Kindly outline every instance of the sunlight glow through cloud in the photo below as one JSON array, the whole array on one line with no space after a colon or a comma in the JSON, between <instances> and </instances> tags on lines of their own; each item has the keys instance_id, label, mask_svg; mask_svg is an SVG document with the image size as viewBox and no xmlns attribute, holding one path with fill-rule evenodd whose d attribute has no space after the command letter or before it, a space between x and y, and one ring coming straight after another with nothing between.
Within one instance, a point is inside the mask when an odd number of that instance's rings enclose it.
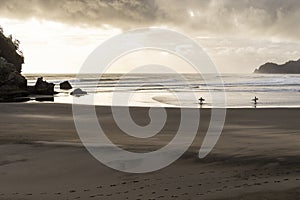
<instances>
[{"instance_id":1,"label":"sunlight glow through cloud","mask_svg":"<svg viewBox=\"0 0 300 200\"><path fill-rule=\"evenodd\" d=\"M21 41L20 49L23 50L25 58L25 63L23 67L23 73L76 73L79 68L91 51L92 51L103 41L121 32L121 30L115 28L107 27L107 29L101 29L77 27L55 22L42 20L38 20L34 18L25 21L0 18L0 23L4 28L4 33L7 35L12 34L14 39L15 37Z\"/></svg>"}]
</instances>

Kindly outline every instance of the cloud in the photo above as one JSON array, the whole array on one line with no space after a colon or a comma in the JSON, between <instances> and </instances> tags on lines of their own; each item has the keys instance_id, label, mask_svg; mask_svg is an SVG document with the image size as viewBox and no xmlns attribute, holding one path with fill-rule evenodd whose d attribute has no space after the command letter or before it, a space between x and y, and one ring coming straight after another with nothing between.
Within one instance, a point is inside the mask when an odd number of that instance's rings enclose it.
<instances>
[{"instance_id":1,"label":"cloud","mask_svg":"<svg viewBox=\"0 0 300 200\"><path fill-rule=\"evenodd\" d=\"M234 0L93 0L66 0L62 1L56 0L2 0L0 4L0 16L4 17L24 19L25 18L35 17L41 19L57 21L74 25L85 26L100 27L104 25L109 25L124 29L134 28L142 26L152 26L165 25L192 32L196 34L219 35L237 35L243 37L263 37L267 38L272 37L284 40L300 40L300 28L299 24L300 12L300 0Z\"/></svg>"},{"instance_id":2,"label":"cloud","mask_svg":"<svg viewBox=\"0 0 300 200\"><path fill-rule=\"evenodd\" d=\"M94 0L96 1L88 0L67 0L63 1L55 0L21 0L23 1L15 0L2 0L0 4L0 15L4 17L17 18L26 18L35 17L40 19L51 20L67 23L81 25L96 26L100 26L104 24L108 24L125 28L133 25L153 22L154 19L159 16L157 13L157 7L154 0Z\"/></svg>"}]
</instances>

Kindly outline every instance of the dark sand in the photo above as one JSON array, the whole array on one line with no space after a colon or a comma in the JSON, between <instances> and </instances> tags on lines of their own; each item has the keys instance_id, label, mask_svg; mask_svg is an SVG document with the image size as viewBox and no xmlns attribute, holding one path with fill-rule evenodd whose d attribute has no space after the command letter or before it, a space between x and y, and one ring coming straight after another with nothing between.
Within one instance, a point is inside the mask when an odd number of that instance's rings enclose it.
<instances>
[{"instance_id":1,"label":"dark sand","mask_svg":"<svg viewBox=\"0 0 300 200\"><path fill-rule=\"evenodd\" d=\"M259 199L269 200L290 199L300 199L300 109L228 109L224 130L220 139L212 152L205 159L199 159L197 155L210 118L210 109L201 109L201 124L197 137L188 152L173 164L161 170L145 174L129 174L116 171L105 166L93 158L81 144L74 126L71 105L57 104L0 104L0 199L102 199L122 200L127 199L145 200L152 199L242 199L246 200ZM101 117L100 122L107 132L110 139L117 144L132 151L150 151L158 148L168 143L177 129L179 121L180 109L167 109L168 119L166 125L160 134L147 141L135 139L125 135L114 124L109 107L98 107L97 112ZM137 123L143 125L149 122L147 108L131 108L131 114Z\"/></svg>"}]
</instances>

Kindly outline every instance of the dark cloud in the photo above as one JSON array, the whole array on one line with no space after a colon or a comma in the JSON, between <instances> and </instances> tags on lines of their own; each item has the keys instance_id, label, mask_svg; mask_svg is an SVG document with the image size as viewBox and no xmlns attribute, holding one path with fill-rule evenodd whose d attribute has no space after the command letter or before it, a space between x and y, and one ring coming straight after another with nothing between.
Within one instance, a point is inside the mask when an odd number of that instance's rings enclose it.
<instances>
[{"instance_id":1,"label":"dark cloud","mask_svg":"<svg viewBox=\"0 0 300 200\"><path fill-rule=\"evenodd\" d=\"M0 15L5 17L16 18L25 18L36 17L42 19L58 21L65 23L94 26L100 26L104 24L108 24L123 28L132 26L135 24L139 25L152 23L158 16L158 8L154 0L77 0L2 0L0 4Z\"/></svg>"},{"instance_id":2,"label":"dark cloud","mask_svg":"<svg viewBox=\"0 0 300 200\"><path fill-rule=\"evenodd\" d=\"M194 0L1 0L0 7L0 16L15 18L25 18L34 17L71 24L93 26L98 27L106 24L125 29L153 25L167 25L172 26L186 30L192 30L196 33L205 33L217 35L223 34L228 35L236 34L246 37L250 36L269 37L271 36L286 39L300 39L300 28L299 24L300 14L300 0Z\"/></svg>"}]
</instances>

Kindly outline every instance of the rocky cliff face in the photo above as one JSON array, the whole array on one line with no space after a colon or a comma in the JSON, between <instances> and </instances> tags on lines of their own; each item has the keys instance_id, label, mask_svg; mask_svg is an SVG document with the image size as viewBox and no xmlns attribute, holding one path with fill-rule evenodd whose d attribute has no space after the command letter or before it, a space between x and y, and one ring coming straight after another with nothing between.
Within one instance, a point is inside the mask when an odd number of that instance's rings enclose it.
<instances>
[{"instance_id":1,"label":"rocky cliff face","mask_svg":"<svg viewBox=\"0 0 300 200\"><path fill-rule=\"evenodd\" d=\"M261 73L278 74L300 74L300 59L297 61L290 61L284 64L280 65L279 65L275 63L267 63L259 67L259 69L257 69L253 72L256 73Z\"/></svg>"},{"instance_id":2,"label":"rocky cliff face","mask_svg":"<svg viewBox=\"0 0 300 200\"><path fill-rule=\"evenodd\" d=\"M6 38L1 31L0 34L0 100L12 99L18 97L23 97L28 95L27 86L27 80L20 74L22 65L24 61L24 58L18 54L18 47L13 43L11 38Z\"/></svg>"},{"instance_id":3,"label":"rocky cliff face","mask_svg":"<svg viewBox=\"0 0 300 200\"><path fill-rule=\"evenodd\" d=\"M27 82L26 78L21 75L22 65L24 63L24 59L19 50L19 41L15 40L14 42L11 37L5 37L0 30L0 102L14 101L18 101L31 94L34 95L54 95L54 84L48 83L41 78L38 79L35 86L29 87L27 86Z\"/></svg>"},{"instance_id":4,"label":"rocky cliff face","mask_svg":"<svg viewBox=\"0 0 300 200\"><path fill-rule=\"evenodd\" d=\"M7 62L12 64L14 65L17 72L21 73L22 64L24 63L24 58L18 51L18 41L13 42L12 38L8 37L5 37L1 31L0 33L0 57L4 58Z\"/></svg>"}]
</instances>

